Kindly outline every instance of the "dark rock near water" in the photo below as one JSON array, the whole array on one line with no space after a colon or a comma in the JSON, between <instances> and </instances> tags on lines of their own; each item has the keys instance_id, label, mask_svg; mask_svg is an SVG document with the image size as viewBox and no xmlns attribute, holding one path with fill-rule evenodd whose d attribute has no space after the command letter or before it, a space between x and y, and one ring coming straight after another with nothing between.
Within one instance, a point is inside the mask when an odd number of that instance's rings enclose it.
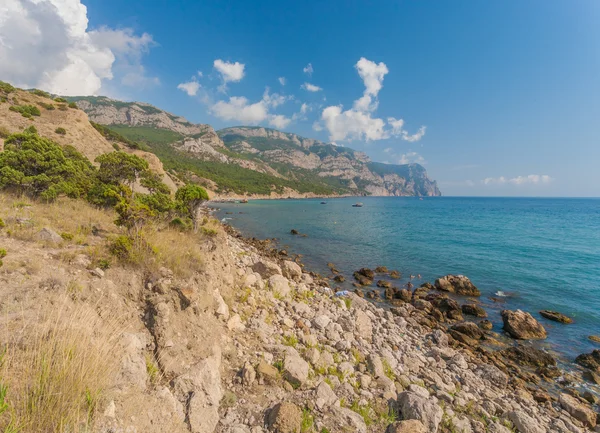
<instances>
[{"instance_id":1,"label":"dark rock near water","mask_svg":"<svg viewBox=\"0 0 600 433\"><path fill-rule=\"evenodd\" d=\"M539 312L541 316L542 316L547 319L558 322L566 324L570 324L573 323L573 320L567 316L561 313L553 311L547 310L543 310Z\"/></svg>"},{"instance_id":2,"label":"dark rock near water","mask_svg":"<svg viewBox=\"0 0 600 433\"><path fill-rule=\"evenodd\" d=\"M369 286L373 284L373 280L358 272L358 271L353 274L353 275L356 280L360 285L365 286Z\"/></svg>"},{"instance_id":3,"label":"dark rock near water","mask_svg":"<svg viewBox=\"0 0 600 433\"><path fill-rule=\"evenodd\" d=\"M454 325L449 329L465 335L475 340L479 340L483 338L484 334L482 330L475 324L471 322L463 322Z\"/></svg>"},{"instance_id":4,"label":"dark rock near water","mask_svg":"<svg viewBox=\"0 0 600 433\"><path fill-rule=\"evenodd\" d=\"M362 275L367 278L373 280L375 276L375 275L374 271L368 268L362 268L355 272L355 274L357 274Z\"/></svg>"},{"instance_id":5,"label":"dark rock near water","mask_svg":"<svg viewBox=\"0 0 600 433\"><path fill-rule=\"evenodd\" d=\"M599 343L600 343L600 336L594 335L592 335L588 337L588 339L594 342Z\"/></svg>"},{"instance_id":6,"label":"dark rock near water","mask_svg":"<svg viewBox=\"0 0 600 433\"><path fill-rule=\"evenodd\" d=\"M395 298L398 291L398 289L393 287L387 287L385 290L385 298L389 300L393 300Z\"/></svg>"},{"instance_id":7,"label":"dark rock near water","mask_svg":"<svg viewBox=\"0 0 600 433\"><path fill-rule=\"evenodd\" d=\"M541 367L536 370L536 373L540 376L547 379L555 379L561 376L561 372L558 368L554 366L549 366L551 367Z\"/></svg>"},{"instance_id":8,"label":"dark rock near water","mask_svg":"<svg viewBox=\"0 0 600 433\"><path fill-rule=\"evenodd\" d=\"M501 353L504 357L520 365L539 367L552 367L556 366L556 359L551 355L539 349L529 346L519 345L504 349Z\"/></svg>"},{"instance_id":9,"label":"dark rock near water","mask_svg":"<svg viewBox=\"0 0 600 433\"><path fill-rule=\"evenodd\" d=\"M390 281L382 280L378 280L377 282L377 286L383 288L390 288L392 287L392 283Z\"/></svg>"},{"instance_id":10,"label":"dark rock near water","mask_svg":"<svg viewBox=\"0 0 600 433\"><path fill-rule=\"evenodd\" d=\"M488 320L483 320L478 323L478 326L483 330L489 331L492 330L493 326L492 322Z\"/></svg>"},{"instance_id":11,"label":"dark rock near water","mask_svg":"<svg viewBox=\"0 0 600 433\"><path fill-rule=\"evenodd\" d=\"M482 318L486 318L487 316L487 312L480 306L475 304L469 303L470 304L466 304L462 305L461 309L463 313L463 314Z\"/></svg>"},{"instance_id":12,"label":"dark rock near water","mask_svg":"<svg viewBox=\"0 0 600 433\"><path fill-rule=\"evenodd\" d=\"M293 235L299 235L300 233L295 229L291 229L290 233Z\"/></svg>"},{"instance_id":13,"label":"dark rock near water","mask_svg":"<svg viewBox=\"0 0 600 433\"><path fill-rule=\"evenodd\" d=\"M341 283L345 281L345 277L341 275L337 275L332 279L336 282Z\"/></svg>"},{"instance_id":14,"label":"dark rock near water","mask_svg":"<svg viewBox=\"0 0 600 433\"><path fill-rule=\"evenodd\" d=\"M375 270L376 273L387 273L388 271L387 267L383 266L377 266Z\"/></svg>"},{"instance_id":15,"label":"dark rock near water","mask_svg":"<svg viewBox=\"0 0 600 433\"><path fill-rule=\"evenodd\" d=\"M430 302L423 299L416 299L413 303L414 307L419 310L430 312L433 308L431 303Z\"/></svg>"},{"instance_id":16,"label":"dark rock near water","mask_svg":"<svg viewBox=\"0 0 600 433\"><path fill-rule=\"evenodd\" d=\"M501 313L504 324L504 330L508 332L510 336L516 339L524 339L528 340L533 339L543 339L547 338L547 334L545 328L528 313L518 310L514 311L508 310L503 310Z\"/></svg>"},{"instance_id":17,"label":"dark rock near water","mask_svg":"<svg viewBox=\"0 0 600 433\"><path fill-rule=\"evenodd\" d=\"M458 303L454 300L446 297L443 297L436 302L438 309L443 312L446 313L450 311L460 311L460 307Z\"/></svg>"},{"instance_id":18,"label":"dark rock near water","mask_svg":"<svg viewBox=\"0 0 600 433\"><path fill-rule=\"evenodd\" d=\"M446 316L449 320L454 321L462 321L465 319L464 318L460 310L451 310L446 313Z\"/></svg>"},{"instance_id":19,"label":"dark rock near water","mask_svg":"<svg viewBox=\"0 0 600 433\"><path fill-rule=\"evenodd\" d=\"M588 381L595 384L600 385L600 374L597 373L591 370L587 370L583 372L583 378Z\"/></svg>"},{"instance_id":20,"label":"dark rock near water","mask_svg":"<svg viewBox=\"0 0 600 433\"><path fill-rule=\"evenodd\" d=\"M412 293L410 290L406 289L402 289L398 292L397 297L400 299L405 302L411 302L412 298Z\"/></svg>"},{"instance_id":21,"label":"dark rock near water","mask_svg":"<svg viewBox=\"0 0 600 433\"><path fill-rule=\"evenodd\" d=\"M591 353L587 354L583 354L579 355L576 359L576 363L593 371L600 373L600 350L595 349Z\"/></svg>"},{"instance_id":22,"label":"dark rock near water","mask_svg":"<svg viewBox=\"0 0 600 433\"><path fill-rule=\"evenodd\" d=\"M465 296L480 296L481 293L466 276L460 275L448 275L435 280L435 288L439 290L457 294Z\"/></svg>"},{"instance_id":23,"label":"dark rock near water","mask_svg":"<svg viewBox=\"0 0 600 433\"><path fill-rule=\"evenodd\" d=\"M401 277L401 273L395 270L392 270L390 273L390 278L396 279L400 279Z\"/></svg>"}]
</instances>

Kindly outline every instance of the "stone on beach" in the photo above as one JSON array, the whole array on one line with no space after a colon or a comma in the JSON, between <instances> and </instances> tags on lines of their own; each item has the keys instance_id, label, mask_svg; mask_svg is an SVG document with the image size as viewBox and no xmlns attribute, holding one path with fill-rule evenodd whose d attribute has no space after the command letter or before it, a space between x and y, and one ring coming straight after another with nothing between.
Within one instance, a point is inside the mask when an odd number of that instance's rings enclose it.
<instances>
[{"instance_id":1,"label":"stone on beach","mask_svg":"<svg viewBox=\"0 0 600 433\"><path fill-rule=\"evenodd\" d=\"M586 426L592 428L596 426L596 420L597 414L586 404L578 400L574 397L563 392L560 396L559 401L563 409L564 409L573 417L581 422Z\"/></svg>"},{"instance_id":2,"label":"stone on beach","mask_svg":"<svg viewBox=\"0 0 600 433\"><path fill-rule=\"evenodd\" d=\"M544 339L548 337L544 327L528 313L521 310L512 311L510 310L503 310L501 313L504 325L504 330L508 332L510 336L516 339L522 339L526 340L537 339Z\"/></svg>"}]
</instances>

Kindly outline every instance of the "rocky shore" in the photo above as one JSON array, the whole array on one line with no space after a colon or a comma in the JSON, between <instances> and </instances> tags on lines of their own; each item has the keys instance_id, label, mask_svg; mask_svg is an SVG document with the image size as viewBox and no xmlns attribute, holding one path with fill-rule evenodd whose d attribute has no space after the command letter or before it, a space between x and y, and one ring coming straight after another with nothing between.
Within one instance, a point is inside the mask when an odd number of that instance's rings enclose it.
<instances>
[{"instance_id":1,"label":"rocky shore","mask_svg":"<svg viewBox=\"0 0 600 433\"><path fill-rule=\"evenodd\" d=\"M303 270L300 264L273 248L268 241L244 240L231 229L228 243L236 255L236 266L240 284L236 303L232 306L227 324L231 331L232 347L224 384L236 397L235 403L221 406L217 432L256 433L266 431L286 433L305 431L330 432L503 432L518 431L524 433L597 431L596 394L583 391L581 376L560 370L553 356L526 343L509 346L500 344L490 329L485 310L477 305L475 298L481 293L465 276L448 276L413 290L396 290L390 285L380 283L393 307L383 308L363 299L365 288L335 293L329 280ZM505 330L513 337L520 339L544 338L545 330L529 314L521 311L504 311ZM358 285L370 286L377 276L375 271L361 269L354 274ZM465 297L463 306L447 293Z\"/></svg>"}]
</instances>

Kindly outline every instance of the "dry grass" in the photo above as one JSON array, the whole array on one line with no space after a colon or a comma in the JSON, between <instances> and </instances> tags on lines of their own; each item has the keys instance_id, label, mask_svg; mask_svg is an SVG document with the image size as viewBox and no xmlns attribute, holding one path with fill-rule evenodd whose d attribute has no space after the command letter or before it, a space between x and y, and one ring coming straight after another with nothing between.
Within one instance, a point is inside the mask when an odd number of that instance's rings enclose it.
<instances>
[{"instance_id":1,"label":"dry grass","mask_svg":"<svg viewBox=\"0 0 600 433\"><path fill-rule=\"evenodd\" d=\"M63 235L65 244L86 244L94 241L91 228L95 227L112 232L118 230L114 223L115 217L114 212L95 208L91 206L82 200L75 200L63 198L51 203L45 203L38 201L33 201L25 197L19 198L9 194L0 194L0 216L6 224L4 230L9 236L26 241L33 241L38 231L45 227L49 227L59 234Z\"/></svg>"},{"instance_id":2,"label":"dry grass","mask_svg":"<svg viewBox=\"0 0 600 433\"><path fill-rule=\"evenodd\" d=\"M115 370L113 353L117 335L122 328L115 322L110 324L101 321L93 309L81 306L69 311L65 306L40 323L32 323L18 333L19 337L10 336L1 353L0 372L0 432L43 432L70 433L90 431L100 402L111 383L112 375Z\"/></svg>"}]
</instances>

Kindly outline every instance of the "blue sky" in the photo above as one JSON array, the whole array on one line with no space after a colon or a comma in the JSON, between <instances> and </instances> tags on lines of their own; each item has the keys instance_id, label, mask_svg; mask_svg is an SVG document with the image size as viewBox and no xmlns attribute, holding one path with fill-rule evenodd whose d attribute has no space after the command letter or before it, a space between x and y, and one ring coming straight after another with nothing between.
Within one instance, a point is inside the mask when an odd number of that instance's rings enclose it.
<instances>
[{"instance_id":1,"label":"blue sky","mask_svg":"<svg viewBox=\"0 0 600 433\"><path fill-rule=\"evenodd\" d=\"M127 99L145 101L194 121L212 124L216 129L239 124L261 124L367 151L374 160L395 163L421 161L446 195L600 196L600 129L600 2L593 0L558 1L546 0L492 2L475 0L451 2L407 1L197 1L83 0L84 10L78 0L35 0L48 5L48 13L37 18L25 6L32 0L7 0L15 15L22 14L41 28L58 29L43 23L65 21L67 42L79 31L88 55L81 57L90 67L75 66L37 76L0 66L0 77L70 93L97 93ZM16 54L0 47L0 60L12 60ZM66 59L73 59L73 43L65 43ZM8 35L8 24L0 19L0 36ZM89 22L86 29L80 30L85 17ZM82 88L72 83L85 82Z\"/></svg>"}]
</instances>

